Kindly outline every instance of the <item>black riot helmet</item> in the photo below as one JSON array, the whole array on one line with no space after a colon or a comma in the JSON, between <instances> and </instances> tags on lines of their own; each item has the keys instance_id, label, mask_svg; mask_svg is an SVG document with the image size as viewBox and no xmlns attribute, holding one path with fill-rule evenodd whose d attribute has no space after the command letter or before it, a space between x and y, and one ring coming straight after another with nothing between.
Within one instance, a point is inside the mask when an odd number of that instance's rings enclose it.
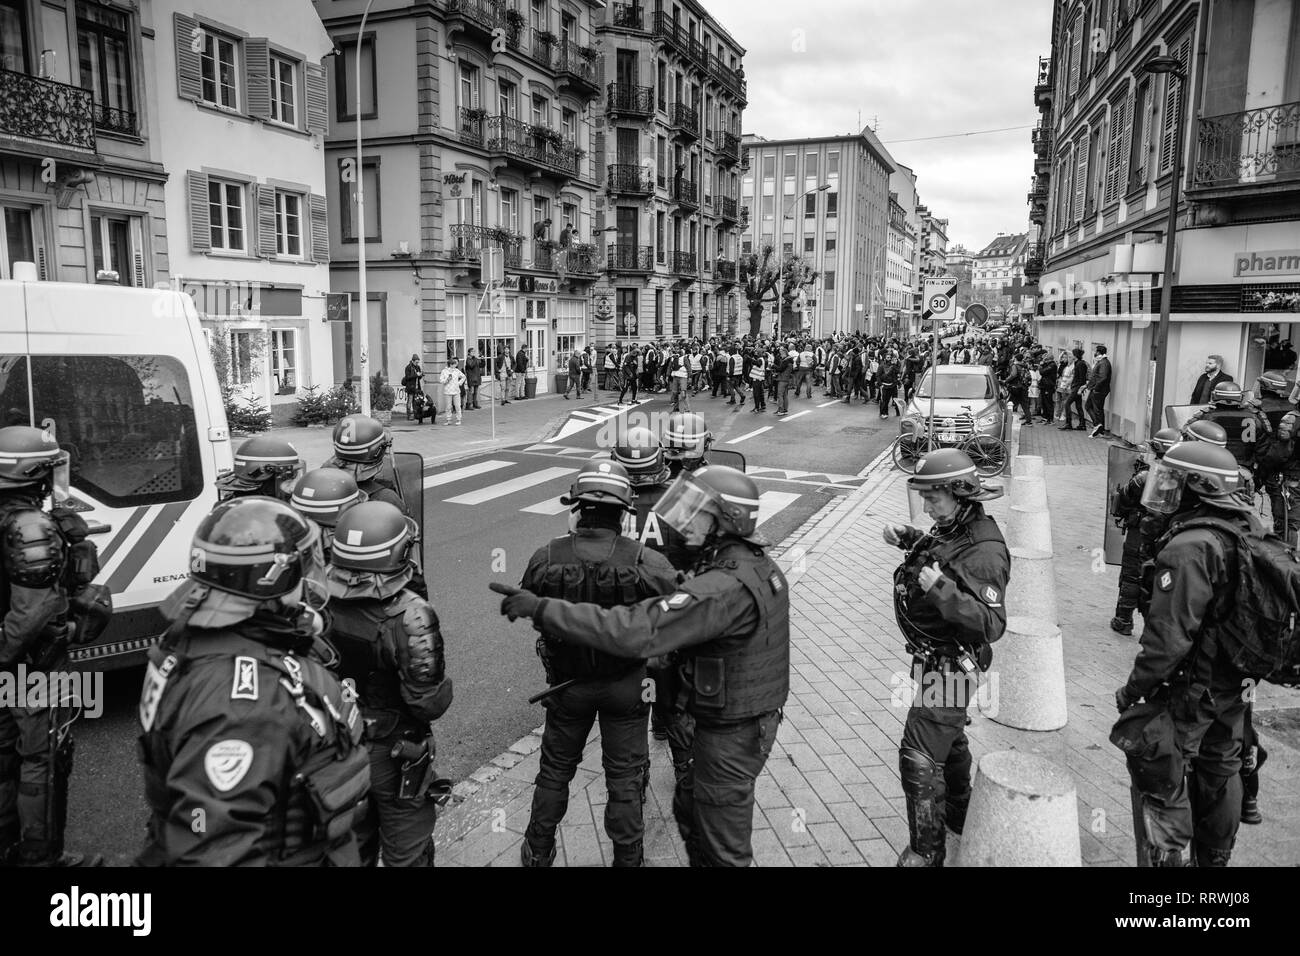
<instances>
[{"instance_id":1,"label":"black riot helmet","mask_svg":"<svg viewBox=\"0 0 1300 956\"><path fill-rule=\"evenodd\" d=\"M292 480L302 473L304 464L292 443L270 436L254 436L243 442L235 452L233 471L217 479L218 497L222 500L235 497L254 495L279 496L281 483Z\"/></svg>"},{"instance_id":2,"label":"black riot helmet","mask_svg":"<svg viewBox=\"0 0 1300 956\"><path fill-rule=\"evenodd\" d=\"M278 598L291 593L309 577L315 577L324 589L320 564L320 535L316 527L285 503L269 497L248 496L219 503L200 523L193 538L191 552L191 578L219 591L259 601Z\"/></svg>"}]
</instances>

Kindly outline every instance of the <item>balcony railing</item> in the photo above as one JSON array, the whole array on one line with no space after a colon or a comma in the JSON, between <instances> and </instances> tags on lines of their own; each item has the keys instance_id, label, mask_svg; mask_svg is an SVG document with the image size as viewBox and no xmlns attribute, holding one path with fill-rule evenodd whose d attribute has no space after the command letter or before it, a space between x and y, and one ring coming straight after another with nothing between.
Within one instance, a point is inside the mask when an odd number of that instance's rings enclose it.
<instances>
[{"instance_id":1,"label":"balcony railing","mask_svg":"<svg viewBox=\"0 0 1300 956\"><path fill-rule=\"evenodd\" d=\"M0 68L0 134L94 152L96 148L95 131L95 107L92 91Z\"/></svg>"},{"instance_id":2,"label":"balcony railing","mask_svg":"<svg viewBox=\"0 0 1300 956\"><path fill-rule=\"evenodd\" d=\"M494 243L503 249L503 266L507 269L519 269L522 265L522 258L523 236L519 234L504 232L498 230L494 238Z\"/></svg>"},{"instance_id":3,"label":"balcony railing","mask_svg":"<svg viewBox=\"0 0 1300 956\"><path fill-rule=\"evenodd\" d=\"M736 221L738 217L738 207L737 200L732 197L717 197L715 204L715 208L720 217L724 220L729 221Z\"/></svg>"},{"instance_id":4,"label":"balcony railing","mask_svg":"<svg viewBox=\"0 0 1300 956\"><path fill-rule=\"evenodd\" d=\"M480 108L472 108L461 106L458 110L458 117L459 121L458 136L460 142L481 148L484 144L484 122L486 118L486 112Z\"/></svg>"},{"instance_id":5,"label":"balcony railing","mask_svg":"<svg viewBox=\"0 0 1300 956\"><path fill-rule=\"evenodd\" d=\"M679 21L674 21L666 12L660 11L655 14L654 23L654 34L661 38L677 51L703 69L708 68L708 55L702 43L691 36L687 30Z\"/></svg>"},{"instance_id":6,"label":"balcony railing","mask_svg":"<svg viewBox=\"0 0 1300 956\"><path fill-rule=\"evenodd\" d=\"M718 260L714 267L714 276L720 282L726 284L734 283L736 276L736 262Z\"/></svg>"},{"instance_id":7,"label":"balcony railing","mask_svg":"<svg viewBox=\"0 0 1300 956\"><path fill-rule=\"evenodd\" d=\"M1033 129L1031 135L1032 144L1036 154L1050 154L1053 140L1053 130L1049 127L1040 126Z\"/></svg>"},{"instance_id":8,"label":"balcony railing","mask_svg":"<svg viewBox=\"0 0 1300 956\"><path fill-rule=\"evenodd\" d=\"M607 88L607 100L609 112L648 117L653 115L655 110L654 97L654 89L647 87L610 83Z\"/></svg>"},{"instance_id":9,"label":"balcony railing","mask_svg":"<svg viewBox=\"0 0 1300 956\"><path fill-rule=\"evenodd\" d=\"M723 86L737 95L742 94L744 82L739 73L735 70L727 66L715 55L708 55L708 73Z\"/></svg>"},{"instance_id":10,"label":"balcony railing","mask_svg":"<svg viewBox=\"0 0 1300 956\"><path fill-rule=\"evenodd\" d=\"M536 63L546 69L554 69L556 65L556 51L557 39L554 34L529 28L524 46L529 57Z\"/></svg>"},{"instance_id":11,"label":"balcony railing","mask_svg":"<svg viewBox=\"0 0 1300 956\"><path fill-rule=\"evenodd\" d=\"M1265 184L1300 180L1300 101L1202 119L1198 121L1197 146L1192 178L1192 189Z\"/></svg>"},{"instance_id":12,"label":"balcony railing","mask_svg":"<svg viewBox=\"0 0 1300 956\"><path fill-rule=\"evenodd\" d=\"M504 5L496 0L447 0L447 12L449 16L461 16L467 23L476 27L483 33L490 35L498 27L504 24Z\"/></svg>"},{"instance_id":13,"label":"balcony railing","mask_svg":"<svg viewBox=\"0 0 1300 956\"><path fill-rule=\"evenodd\" d=\"M568 273L576 275L589 276L595 276L600 270L596 248L590 244L574 244L569 248L565 257L565 266Z\"/></svg>"},{"instance_id":14,"label":"balcony railing","mask_svg":"<svg viewBox=\"0 0 1300 956\"><path fill-rule=\"evenodd\" d=\"M639 30L645 29L644 22L644 9L637 4L615 3L612 6L612 18L611 22L614 27Z\"/></svg>"},{"instance_id":15,"label":"balcony railing","mask_svg":"<svg viewBox=\"0 0 1300 956\"><path fill-rule=\"evenodd\" d=\"M630 164L612 164L607 167L608 187L611 192L621 194L647 196L653 194L655 187L653 179L638 165Z\"/></svg>"},{"instance_id":16,"label":"balcony railing","mask_svg":"<svg viewBox=\"0 0 1300 956\"><path fill-rule=\"evenodd\" d=\"M681 275L693 275L698 274L699 270L697 257L695 253L677 251L672 254L671 268L673 273Z\"/></svg>"},{"instance_id":17,"label":"balcony railing","mask_svg":"<svg viewBox=\"0 0 1300 956\"><path fill-rule=\"evenodd\" d=\"M718 149L720 161L724 163L736 163L739 158L740 139L736 134L724 131L721 135Z\"/></svg>"},{"instance_id":18,"label":"balcony railing","mask_svg":"<svg viewBox=\"0 0 1300 956\"><path fill-rule=\"evenodd\" d=\"M653 249L649 246L621 245L612 245L607 250L607 268L612 271L619 272L642 272L647 273L653 271Z\"/></svg>"},{"instance_id":19,"label":"balcony railing","mask_svg":"<svg viewBox=\"0 0 1300 956\"><path fill-rule=\"evenodd\" d=\"M1035 104L1041 106L1050 101L1053 94L1053 82L1050 57L1040 57L1036 82L1034 89Z\"/></svg>"},{"instance_id":20,"label":"balcony railing","mask_svg":"<svg viewBox=\"0 0 1300 956\"><path fill-rule=\"evenodd\" d=\"M128 110L95 103L95 126L99 131L131 136L138 135L138 128L137 115L135 111Z\"/></svg>"},{"instance_id":21,"label":"balcony railing","mask_svg":"<svg viewBox=\"0 0 1300 956\"><path fill-rule=\"evenodd\" d=\"M681 103L675 103L671 115L671 126L693 139L698 139L699 133L699 116L697 111Z\"/></svg>"},{"instance_id":22,"label":"balcony railing","mask_svg":"<svg viewBox=\"0 0 1300 956\"><path fill-rule=\"evenodd\" d=\"M569 176L576 176L578 164L576 149L573 145L562 143L558 146L545 130L513 117L497 115L487 118L487 149L507 156L531 165L559 172Z\"/></svg>"},{"instance_id":23,"label":"balcony railing","mask_svg":"<svg viewBox=\"0 0 1300 956\"><path fill-rule=\"evenodd\" d=\"M572 41L560 46L557 68L564 78L593 95L598 92L595 52L592 48L582 46Z\"/></svg>"},{"instance_id":24,"label":"balcony railing","mask_svg":"<svg viewBox=\"0 0 1300 956\"><path fill-rule=\"evenodd\" d=\"M532 261L532 268L541 271L554 271L554 248L548 241L546 245L542 245L542 241L536 241Z\"/></svg>"},{"instance_id":25,"label":"balcony railing","mask_svg":"<svg viewBox=\"0 0 1300 956\"><path fill-rule=\"evenodd\" d=\"M498 232L494 229L478 225L457 223L450 226L453 243L448 252L450 258L477 264L480 260L480 254L483 248L491 243Z\"/></svg>"},{"instance_id":26,"label":"balcony railing","mask_svg":"<svg viewBox=\"0 0 1300 956\"><path fill-rule=\"evenodd\" d=\"M671 181L670 192L670 197L672 201L685 206L698 207L698 184L693 181L675 178Z\"/></svg>"}]
</instances>

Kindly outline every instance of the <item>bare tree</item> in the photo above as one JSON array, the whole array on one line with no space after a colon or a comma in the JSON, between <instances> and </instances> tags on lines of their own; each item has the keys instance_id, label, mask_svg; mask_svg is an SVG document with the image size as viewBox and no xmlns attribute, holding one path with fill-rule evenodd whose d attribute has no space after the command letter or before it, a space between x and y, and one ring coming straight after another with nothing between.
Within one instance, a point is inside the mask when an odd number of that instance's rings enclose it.
<instances>
[{"instance_id":1,"label":"bare tree","mask_svg":"<svg viewBox=\"0 0 1300 956\"><path fill-rule=\"evenodd\" d=\"M766 301L775 302L784 278L783 293L781 297L781 314L783 318L792 311L791 306L800 290L814 283L820 275L802 256L787 254L779 264L775 261L775 251L771 245L765 245L761 252L742 255L738 261L739 283L744 290L750 315L750 336L760 335Z\"/></svg>"}]
</instances>

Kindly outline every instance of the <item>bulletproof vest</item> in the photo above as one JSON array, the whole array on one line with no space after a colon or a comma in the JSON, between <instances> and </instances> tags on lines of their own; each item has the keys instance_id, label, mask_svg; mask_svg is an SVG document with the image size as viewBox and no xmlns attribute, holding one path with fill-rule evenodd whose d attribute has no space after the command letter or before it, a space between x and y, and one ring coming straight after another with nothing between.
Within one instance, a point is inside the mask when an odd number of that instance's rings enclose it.
<instances>
[{"instance_id":1,"label":"bulletproof vest","mask_svg":"<svg viewBox=\"0 0 1300 956\"><path fill-rule=\"evenodd\" d=\"M247 732L268 734L267 738L247 741L255 746L288 747L298 729L309 744L306 751L293 754L257 847L272 866L324 865L328 862L355 866L356 850L351 838L352 816L369 787L369 754L363 743L363 725L356 704L343 694L336 678L311 654L291 655L243 635L237 628L182 630L149 650L149 666L140 705L142 731L137 744L144 773L146 799L151 806L150 839L140 863L166 863L157 834L172 824L174 797L167 783L173 758L183 743L178 728L194 725L194 715L185 713L187 705L202 717L212 698L262 702L250 715ZM312 711L294 705L291 718L305 727L275 726L266 718L282 716L282 710L271 708L300 679L299 692ZM276 673L274 680L256 676L264 663ZM198 792L209 791L208 781L185 781ZM242 660L252 660L248 673L236 670Z\"/></svg>"},{"instance_id":2,"label":"bulletproof vest","mask_svg":"<svg viewBox=\"0 0 1300 956\"><path fill-rule=\"evenodd\" d=\"M749 718L784 707L789 691L790 650L788 585L780 569L764 552L740 541L724 546L696 570L698 575L715 570L736 578L755 601L759 618L755 628L750 634L715 639L688 649L686 668L691 689L690 708L697 718L727 721Z\"/></svg>"},{"instance_id":3,"label":"bulletproof vest","mask_svg":"<svg viewBox=\"0 0 1300 956\"><path fill-rule=\"evenodd\" d=\"M1250 408L1216 408L1204 413L1204 419L1220 425L1225 431L1227 438L1227 449L1240 465L1250 466L1254 461L1256 442L1263 437L1264 431L1257 418L1256 412ZM1255 430L1254 440L1247 442L1244 438L1248 420Z\"/></svg>"},{"instance_id":4,"label":"bulletproof vest","mask_svg":"<svg viewBox=\"0 0 1300 956\"><path fill-rule=\"evenodd\" d=\"M547 547L547 561L542 573L538 596L561 599L574 603L593 603L605 609L634 604L652 595L638 567L643 546L623 535L611 534L608 544L604 538L582 539L573 533L550 541ZM548 670L548 679L557 678L555 682L622 675L640 663L563 642L543 633L537 650ZM579 540L587 544L579 554Z\"/></svg>"},{"instance_id":5,"label":"bulletproof vest","mask_svg":"<svg viewBox=\"0 0 1300 956\"><path fill-rule=\"evenodd\" d=\"M329 606L332 622L329 638L340 654L339 675L354 682L370 739L387 737L402 724L414 726L418 723L410 719L401 694L401 678L396 664L394 647L406 636L402 624L403 602L400 595L389 601L370 599L352 601L332 600Z\"/></svg>"}]
</instances>

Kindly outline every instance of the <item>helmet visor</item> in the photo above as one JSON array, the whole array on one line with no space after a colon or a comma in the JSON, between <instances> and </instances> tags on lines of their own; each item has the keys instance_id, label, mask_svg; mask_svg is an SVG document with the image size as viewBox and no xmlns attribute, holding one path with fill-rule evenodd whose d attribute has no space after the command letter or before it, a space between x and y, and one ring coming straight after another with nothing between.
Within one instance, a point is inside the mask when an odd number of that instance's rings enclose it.
<instances>
[{"instance_id":1,"label":"helmet visor","mask_svg":"<svg viewBox=\"0 0 1300 956\"><path fill-rule=\"evenodd\" d=\"M715 514L717 509L710 495L684 473L674 481L655 504L651 510L671 527L684 534L701 514Z\"/></svg>"},{"instance_id":2,"label":"helmet visor","mask_svg":"<svg viewBox=\"0 0 1300 956\"><path fill-rule=\"evenodd\" d=\"M70 464L70 454L64 451L59 457L53 468L52 477L52 493L53 501L57 504L67 501L71 497Z\"/></svg>"},{"instance_id":3,"label":"helmet visor","mask_svg":"<svg viewBox=\"0 0 1300 956\"><path fill-rule=\"evenodd\" d=\"M313 531L311 542L303 548L303 601L316 610L324 608L330 597L329 584L324 553L324 543L322 529L309 521Z\"/></svg>"},{"instance_id":4,"label":"helmet visor","mask_svg":"<svg viewBox=\"0 0 1300 956\"><path fill-rule=\"evenodd\" d=\"M1157 514L1172 514L1176 512L1181 501L1187 478L1187 472L1167 466L1161 459L1153 463L1148 473L1140 503L1143 507Z\"/></svg>"}]
</instances>

